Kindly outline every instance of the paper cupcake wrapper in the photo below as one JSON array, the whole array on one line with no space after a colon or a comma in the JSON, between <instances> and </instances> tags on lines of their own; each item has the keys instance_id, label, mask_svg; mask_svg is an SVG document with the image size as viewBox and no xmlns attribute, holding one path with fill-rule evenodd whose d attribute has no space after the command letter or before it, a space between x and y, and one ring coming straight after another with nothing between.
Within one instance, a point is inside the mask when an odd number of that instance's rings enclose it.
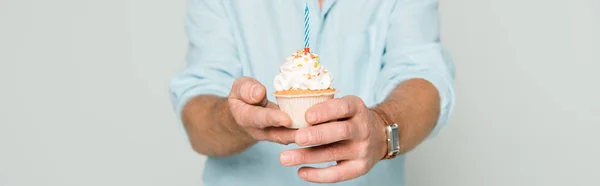
<instances>
[{"instance_id":1,"label":"paper cupcake wrapper","mask_svg":"<svg viewBox=\"0 0 600 186\"><path fill-rule=\"evenodd\" d=\"M303 95L289 96L276 96L277 101L280 109L281 110L286 113L290 116L292 121L292 126L289 128L295 128L295 129L307 127L307 123L305 119L305 114L308 109L314 105L328 100L333 98L335 94L322 94L320 95L307 95L301 96Z\"/></svg>"}]
</instances>

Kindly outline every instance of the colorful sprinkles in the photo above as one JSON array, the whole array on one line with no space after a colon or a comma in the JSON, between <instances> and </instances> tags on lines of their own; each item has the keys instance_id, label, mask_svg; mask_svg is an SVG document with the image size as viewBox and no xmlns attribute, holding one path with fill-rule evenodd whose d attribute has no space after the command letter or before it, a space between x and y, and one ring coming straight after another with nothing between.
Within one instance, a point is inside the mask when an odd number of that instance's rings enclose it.
<instances>
[{"instance_id":1,"label":"colorful sprinkles","mask_svg":"<svg viewBox=\"0 0 600 186\"><path fill-rule=\"evenodd\" d=\"M306 50L297 50L296 52L291 55L292 56L295 62L293 63L298 63L295 65L291 67L294 68L300 68L304 66L304 63L308 63L309 61L313 60L314 62L312 66L313 68L318 69L320 65L320 57L316 54L311 53ZM322 71L318 70L320 71L303 74L303 75L306 79L310 80L312 79L328 73L327 69ZM302 58L302 61L295 61L297 59L299 59Z\"/></svg>"}]
</instances>

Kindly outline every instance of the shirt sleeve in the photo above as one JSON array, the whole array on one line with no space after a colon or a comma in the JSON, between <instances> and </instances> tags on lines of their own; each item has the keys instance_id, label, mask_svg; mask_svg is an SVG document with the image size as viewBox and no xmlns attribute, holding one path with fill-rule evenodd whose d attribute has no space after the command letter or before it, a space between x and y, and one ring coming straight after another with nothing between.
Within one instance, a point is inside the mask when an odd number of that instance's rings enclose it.
<instances>
[{"instance_id":1,"label":"shirt sleeve","mask_svg":"<svg viewBox=\"0 0 600 186\"><path fill-rule=\"evenodd\" d=\"M381 72L377 81L377 90L376 100L381 101L399 84L409 79L420 78L431 82L437 89L440 95L440 116L436 125L430 136L435 136L441 127L446 124L447 120L453 109L454 103L454 92L453 88L454 68L453 63L444 50L440 43L439 34L438 0L398 0L394 6L390 19L390 23L386 40L385 51L382 60Z\"/></svg>"},{"instance_id":2,"label":"shirt sleeve","mask_svg":"<svg viewBox=\"0 0 600 186\"><path fill-rule=\"evenodd\" d=\"M177 116L180 118L182 110L186 103L193 97L203 94L209 94L221 96L225 96L229 93L232 84L237 77L241 76L242 71L232 33L225 9L220 0L188 0L188 6L185 24L185 28L189 43L186 59L186 68L182 71L178 73L171 79L169 87L170 88L171 100Z\"/></svg>"}]
</instances>

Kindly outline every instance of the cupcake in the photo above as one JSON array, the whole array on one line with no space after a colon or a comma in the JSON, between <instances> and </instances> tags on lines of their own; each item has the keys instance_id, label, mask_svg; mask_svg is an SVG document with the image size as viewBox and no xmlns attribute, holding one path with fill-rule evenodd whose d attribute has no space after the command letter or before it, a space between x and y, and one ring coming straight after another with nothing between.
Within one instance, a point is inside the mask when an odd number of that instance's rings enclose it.
<instances>
[{"instance_id":1,"label":"cupcake","mask_svg":"<svg viewBox=\"0 0 600 186\"><path fill-rule=\"evenodd\" d=\"M336 91L331 85L333 80L330 74L323 67L319 62L319 55L307 51L298 50L297 52L286 58L285 63L280 66L280 73L274 78L274 86L276 90L274 94L278 103L280 109L288 114L292 120L292 124L291 128L302 128L308 126L305 118L305 114L308 109L314 105L333 98Z\"/></svg>"}]
</instances>

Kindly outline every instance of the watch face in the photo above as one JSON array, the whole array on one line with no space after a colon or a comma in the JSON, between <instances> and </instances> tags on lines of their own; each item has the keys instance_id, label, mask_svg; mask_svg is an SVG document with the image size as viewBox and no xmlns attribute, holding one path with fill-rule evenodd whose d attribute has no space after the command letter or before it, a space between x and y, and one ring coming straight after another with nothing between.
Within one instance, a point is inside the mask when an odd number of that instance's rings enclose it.
<instances>
[{"instance_id":1,"label":"watch face","mask_svg":"<svg viewBox=\"0 0 600 186\"><path fill-rule=\"evenodd\" d=\"M391 152L398 152L400 151L399 136L398 128L396 124L394 124L391 128L391 133L390 131L391 136L390 136L392 147Z\"/></svg>"},{"instance_id":2,"label":"watch face","mask_svg":"<svg viewBox=\"0 0 600 186\"><path fill-rule=\"evenodd\" d=\"M394 124L387 126L388 142L388 154L389 156L393 156L397 155L400 151L400 147L399 136L398 128L397 124Z\"/></svg>"}]
</instances>

